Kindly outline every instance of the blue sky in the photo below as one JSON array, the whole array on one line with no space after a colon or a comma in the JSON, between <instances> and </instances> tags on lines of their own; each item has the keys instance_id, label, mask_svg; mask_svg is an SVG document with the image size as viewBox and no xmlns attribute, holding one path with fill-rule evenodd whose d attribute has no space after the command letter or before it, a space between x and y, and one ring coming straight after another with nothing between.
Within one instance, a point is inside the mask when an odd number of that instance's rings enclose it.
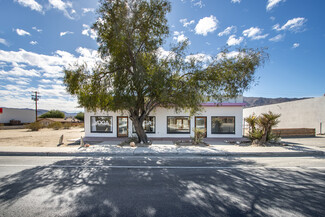
<instances>
[{"instance_id":1,"label":"blue sky","mask_svg":"<svg viewBox=\"0 0 325 217\"><path fill-rule=\"evenodd\" d=\"M325 91L325 21L325 1L321 0L172 0L172 10L168 17L170 28L170 35L163 49L168 50L168 44L186 39L190 40L189 54L195 54L197 58L207 59L218 54L221 48L228 46L232 50L239 46L253 48L267 47L270 58L257 72L259 83L243 95L248 96L277 97L314 97L323 95ZM98 4L98 0L0 0L0 107L34 108L34 103L30 98L31 92L36 90L40 92L42 97L39 103L40 108L47 109L59 109L67 111L78 111L76 100L65 92L65 88L62 83L63 67L75 62L87 62L90 66L96 61L97 57L96 33L89 28L97 18L96 11Z\"/></svg>"}]
</instances>

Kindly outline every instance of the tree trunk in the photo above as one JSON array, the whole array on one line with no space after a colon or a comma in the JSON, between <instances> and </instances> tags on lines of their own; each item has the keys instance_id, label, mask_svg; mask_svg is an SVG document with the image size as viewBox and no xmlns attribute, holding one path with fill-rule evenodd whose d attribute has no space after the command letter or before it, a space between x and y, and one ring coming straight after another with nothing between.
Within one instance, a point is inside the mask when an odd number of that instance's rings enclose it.
<instances>
[{"instance_id":1,"label":"tree trunk","mask_svg":"<svg viewBox=\"0 0 325 217\"><path fill-rule=\"evenodd\" d=\"M130 117L134 126L138 138L138 142L148 143L148 139L146 134L143 128L143 124L142 126L143 121L138 120L141 118L138 118Z\"/></svg>"},{"instance_id":2,"label":"tree trunk","mask_svg":"<svg viewBox=\"0 0 325 217\"><path fill-rule=\"evenodd\" d=\"M265 145L266 144L268 132L266 128L262 135L262 137L259 143L261 145Z\"/></svg>"}]
</instances>

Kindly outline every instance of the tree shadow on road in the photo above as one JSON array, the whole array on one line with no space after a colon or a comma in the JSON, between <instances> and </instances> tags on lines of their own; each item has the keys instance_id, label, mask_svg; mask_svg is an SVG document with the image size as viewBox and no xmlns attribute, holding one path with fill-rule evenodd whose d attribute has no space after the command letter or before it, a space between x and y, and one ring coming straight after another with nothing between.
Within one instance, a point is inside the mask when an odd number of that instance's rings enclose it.
<instances>
[{"instance_id":1,"label":"tree shadow on road","mask_svg":"<svg viewBox=\"0 0 325 217\"><path fill-rule=\"evenodd\" d=\"M249 166L261 166L249 161L238 158L227 159L222 157L214 165L220 168L206 169L201 168L181 169L171 168L149 169L121 168L111 168L112 162L109 158L74 158L76 159L58 161L48 166L39 166L21 171L0 179L0 216L9 214L13 216L19 214L19 207L23 207L27 216L50 216L54 215L67 216L325 216L325 190L324 186L325 176L322 170L253 168ZM138 160L137 164L162 166L163 165L174 165L174 163L163 158L153 161L150 157ZM204 159L199 159L190 166L197 166ZM27 201L33 205L26 205ZM214 164L210 162L210 166Z\"/></svg>"}]
</instances>

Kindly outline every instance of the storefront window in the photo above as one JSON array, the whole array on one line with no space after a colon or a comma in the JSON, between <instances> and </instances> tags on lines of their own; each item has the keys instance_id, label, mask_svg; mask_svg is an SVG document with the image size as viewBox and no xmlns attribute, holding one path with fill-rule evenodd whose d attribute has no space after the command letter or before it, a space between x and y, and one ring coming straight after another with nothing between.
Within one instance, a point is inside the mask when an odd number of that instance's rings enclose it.
<instances>
[{"instance_id":1,"label":"storefront window","mask_svg":"<svg viewBox=\"0 0 325 217\"><path fill-rule=\"evenodd\" d=\"M98 133L112 133L112 116L92 116L91 119L91 132Z\"/></svg>"},{"instance_id":2,"label":"storefront window","mask_svg":"<svg viewBox=\"0 0 325 217\"><path fill-rule=\"evenodd\" d=\"M167 117L167 133L190 133L190 118L188 117L181 117L175 116L173 117Z\"/></svg>"},{"instance_id":3,"label":"storefront window","mask_svg":"<svg viewBox=\"0 0 325 217\"><path fill-rule=\"evenodd\" d=\"M211 129L211 133L214 134L235 134L235 117L234 117L216 116L211 118L211 122L212 124Z\"/></svg>"}]
</instances>

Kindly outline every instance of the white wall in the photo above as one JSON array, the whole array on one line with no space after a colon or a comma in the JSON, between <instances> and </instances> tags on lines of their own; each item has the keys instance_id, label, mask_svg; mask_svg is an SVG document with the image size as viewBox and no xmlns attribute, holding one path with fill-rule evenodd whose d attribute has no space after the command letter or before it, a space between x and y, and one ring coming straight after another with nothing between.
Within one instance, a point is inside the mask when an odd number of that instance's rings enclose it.
<instances>
[{"instance_id":1,"label":"white wall","mask_svg":"<svg viewBox=\"0 0 325 217\"><path fill-rule=\"evenodd\" d=\"M204 107L204 111L195 116L207 116L207 138L238 138L242 137L242 129L243 109L241 106L237 106L229 107L220 106L218 107ZM117 137L117 116L128 116L127 111L124 114L112 112L96 112L98 113L88 112L85 108L85 121L84 119L85 127L85 135L93 137ZM147 134L149 138L160 137L187 137L194 136L192 130L194 127L194 117L192 117L190 122L191 126L191 134L167 134L167 116L189 116L189 113L184 111L176 114L174 109L157 108L149 115L156 117L156 134ZM211 134L211 116L235 116L235 134ZM90 116L113 116L113 133L91 133L90 126ZM129 136L132 135L132 122L129 118Z\"/></svg>"},{"instance_id":2,"label":"white wall","mask_svg":"<svg viewBox=\"0 0 325 217\"><path fill-rule=\"evenodd\" d=\"M0 123L9 123L12 119L21 121L21 123L30 123L35 121L35 111L33 110L15 109L13 108L3 108L3 112L1 113L0 114Z\"/></svg>"},{"instance_id":3,"label":"white wall","mask_svg":"<svg viewBox=\"0 0 325 217\"><path fill-rule=\"evenodd\" d=\"M245 108L243 112L245 118L254 113L257 115L271 111L274 113L281 114L280 122L276 128L315 128L317 134L320 133L320 122L323 122L322 133L325 133L325 96L320 97L295 101L268 105L249 108Z\"/></svg>"}]
</instances>

